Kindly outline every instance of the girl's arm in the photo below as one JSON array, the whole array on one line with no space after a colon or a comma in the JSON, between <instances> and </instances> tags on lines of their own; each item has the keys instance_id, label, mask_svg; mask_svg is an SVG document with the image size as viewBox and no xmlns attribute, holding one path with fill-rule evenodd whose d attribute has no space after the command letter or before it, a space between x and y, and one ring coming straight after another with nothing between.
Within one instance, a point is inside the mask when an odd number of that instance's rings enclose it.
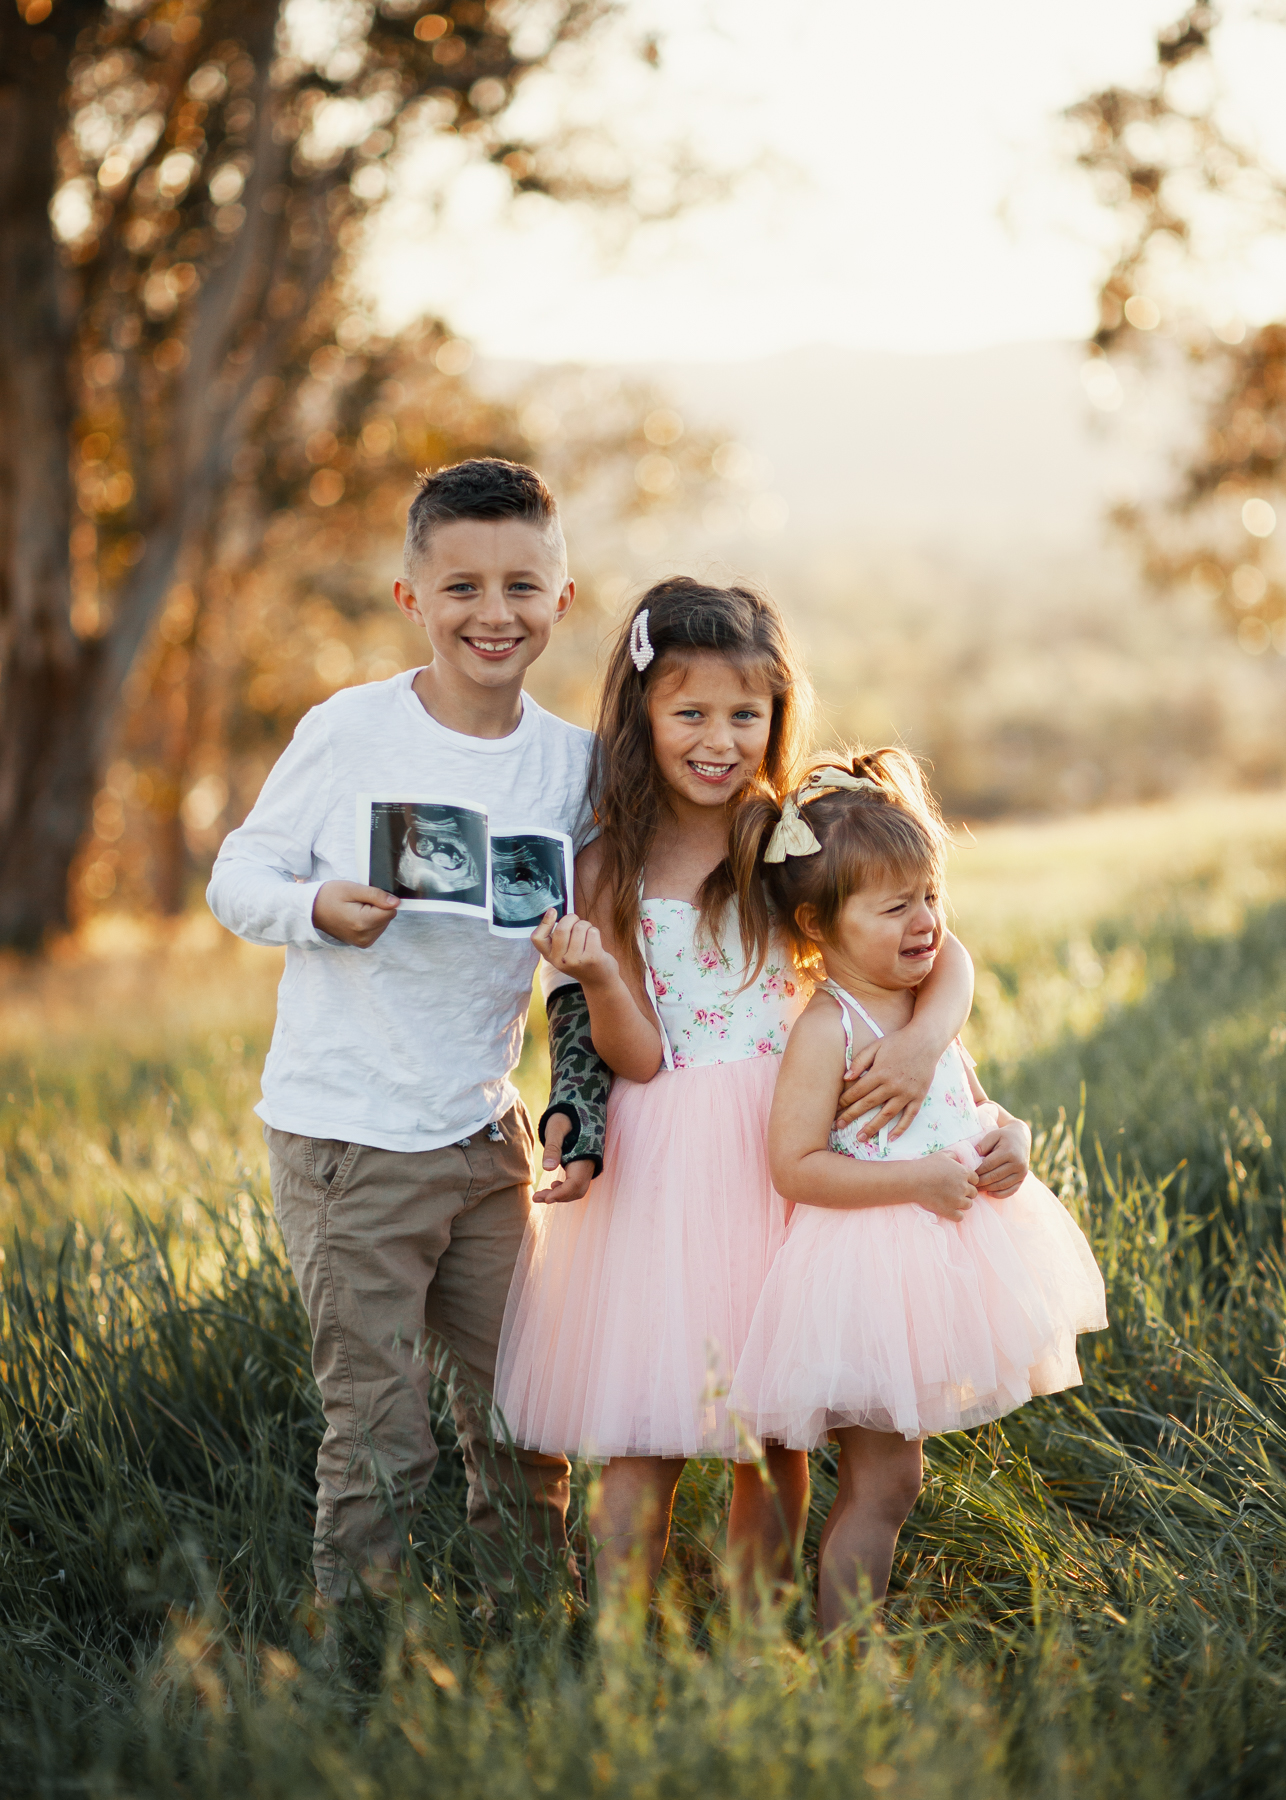
<instances>
[{"instance_id":1,"label":"girl's arm","mask_svg":"<svg viewBox=\"0 0 1286 1800\"><path fill-rule=\"evenodd\" d=\"M859 1136L869 1141L887 1124L893 1139L903 1134L919 1112L941 1056L966 1023L972 1006L974 979L973 963L963 945L949 931L930 974L916 992L914 1013L910 1024L867 1047L854 1061L840 1099L842 1109L837 1122L842 1125L876 1108L875 1116L864 1125Z\"/></svg>"},{"instance_id":2,"label":"girl's arm","mask_svg":"<svg viewBox=\"0 0 1286 1800\"><path fill-rule=\"evenodd\" d=\"M971 1090L975 1103L995 1114L996 1127L974 1142L982 1159L975 1171L979 1189L997 1198L1004 1198L1016 1191L1030 1170L1031 1128L988 1098L974 1070L970 1065L967 1070Z\"/></svg>"},{"instance_id":3,"label":"girl's arm","mask_svg":"<svg viewBox=\"0 0 1286 1800\"><path fill-rule=\"evenodd\" d=\"M950 1219L961 1219L971 1206L978 1181L973 1173L944 1153L904 1160L860 1161L829 1150L828 1143L844 1061L844 1031L834 1001L818 996L793 1025L778 1076L770 1118L768 1140L770 1167L775 1188L784 1198L794 1203L846 1210L917 1202Z\"/></svg>"},{"instance_id":4,"label":"girl's arm","mask_svg":"<svg viewBox=\"0 0 1286 1800\"><path fill-rule=\"evenodd\" d=\"M576 903L579 910L557 921L548 913L531 941L554 967L581 983L589 1010L593 1049L616 1074L641 1083L651 1079L662 1063L661 1038L654 1012L640 977L619 957L611 923L609 899L596 881L601 853L593 842L576 859Z\"/></svg>"},{"instance_id":5,"label":"girl's arm","mask_svg":"<svg viewBox=\"0 0 1286 1800\"><path fill-rule=\"evenodd\" d=\"M547 1021L551 1069L549 1102L537 1125L537 1136L543 1148L542 1167L553 1179L534 1194L532 1199L544 1203L576 1201L588 1194L591 1180L602 1171L607 1103L613 1073L594 1050L588 1006L581 984L569 981L552 988L546 978L555 971L546 962L541 971Z\"/></svg>"}]
</instances>

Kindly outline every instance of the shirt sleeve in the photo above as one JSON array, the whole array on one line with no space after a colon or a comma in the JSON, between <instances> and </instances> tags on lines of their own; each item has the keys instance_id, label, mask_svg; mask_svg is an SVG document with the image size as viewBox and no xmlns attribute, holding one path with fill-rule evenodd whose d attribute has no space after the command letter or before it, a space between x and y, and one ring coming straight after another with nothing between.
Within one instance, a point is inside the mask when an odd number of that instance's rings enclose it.
<instances>
[{"instance_id":1,"label":"shirt sleeve","mask_svg":"<svg viewBox=\"0 0 1286 1800\"><path fill-rule=\"evenodd\" d=\"M302 718L291 741L268 776L259 797L244 823L224 838L207 889L207 901L217 920L238 936L260 945L335 943L312 923L312 908L321 882L315 878L314 844L326 814L331 785L331 751L329 732L317 708Z\"/></svg>"}]
</instances>

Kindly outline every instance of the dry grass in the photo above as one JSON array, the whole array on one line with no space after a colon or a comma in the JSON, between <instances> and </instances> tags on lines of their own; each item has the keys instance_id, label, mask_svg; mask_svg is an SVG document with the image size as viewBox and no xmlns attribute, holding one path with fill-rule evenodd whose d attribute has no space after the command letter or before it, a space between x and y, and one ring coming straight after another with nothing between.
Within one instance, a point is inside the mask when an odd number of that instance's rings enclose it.
<instances>
[{"instance_id":1,"label":"dry grass","mask_svg":"<svg viewBox=\"0 0 1286 1800\"><path fill-rule=\"evenodd\" d=\"M1286 1413L1283 1409L1286 1068L1286 816L1278 801L1238 797L981 833L959 853L955 886L961 931L981 961L979 1043L995 1090L1051 1119L1086 1102L1086 1136L1057 1123L1040 1144L1043 1171L1089 1228L1108 1280L1111 1329L1087 1346L1084 1389L1027 1407L990 1430L934 1440L925 1495L905 1533L886 1630L865 1662L824 1658L799 1606L750 1631L729 1621L720 1573L726 1472L693 1465L680 1489L672 1583L660 1615L593 1621L557 1569L491 1607L472 1578L458 1460L446 1456L417 1533L419 1565L398 1606L355 1625L342 1680L329 1673L305 1627L311 1455L319 1424L300 1309L264 1197L261 1141L248 1111L270 1022L277 958L231 944L204 919L166 930L102 925L38 967L0 970L0 1204L9 1232L0 1281L0 1747L13 1793L379 1800L433 1784L458 1796L843 1797L891 1791L915 1800L1247 1800L1286 1795ZM804 1579L835 1473L820 1454ZM530 1102L544 1098L536 1037L522 1075Z\"/></svg>"}]
</instances>

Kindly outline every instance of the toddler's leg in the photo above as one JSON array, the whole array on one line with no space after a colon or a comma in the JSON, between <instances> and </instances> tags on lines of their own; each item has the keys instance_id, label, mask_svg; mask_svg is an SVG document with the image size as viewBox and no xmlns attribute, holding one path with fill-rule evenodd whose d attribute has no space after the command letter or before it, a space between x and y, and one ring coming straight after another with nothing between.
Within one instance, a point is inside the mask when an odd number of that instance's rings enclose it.
<instances>
[{"instance_id":1,"label":"toddler's leg","mask_svg":"<svg viewBox=\"0 0 1286 1800\"><path fill-rule=\"evenodd\" d=\"M727 1536L728 1558L735 1592L742 1606L754 1607L761 1583L788 1583L793 1579L795 1551L801 1541L809 1503L809 1471L807 1453L777 1445L764 1446L767 1480L754 1462L734 1465L734 1481Z\"/></svg>"},{"instance_id":2,"label":"toddler's leg","mask_svg":"<svg viewBox=\"0 0 1286 1800\"><path fill-rule=\"evenodd\" d=\"M615 1457L602 1471L590 1517L590 1529L596 1544L595 1566L600 1600L619 1598L632 1588L649 1594L658 1579L667 1546L674 1495L685 1464L684 1457Z\"/></svg>"},{"instance_id":3,"label":"toddler's leg","mask_svg":"<svg viewBox=\"0 0 1286 1800\"><path fill-rule=\"evenodd\" d=\"M885 1598L899 1530L915 1503L922 1484L922 1444L897 1435L852 1426L836 1432L840 1448L837 1497L823 1529L819 1567L818 1624L825 1636L844 1625L865 1579L876 1602Z\"/></svg>"}]
</instances>

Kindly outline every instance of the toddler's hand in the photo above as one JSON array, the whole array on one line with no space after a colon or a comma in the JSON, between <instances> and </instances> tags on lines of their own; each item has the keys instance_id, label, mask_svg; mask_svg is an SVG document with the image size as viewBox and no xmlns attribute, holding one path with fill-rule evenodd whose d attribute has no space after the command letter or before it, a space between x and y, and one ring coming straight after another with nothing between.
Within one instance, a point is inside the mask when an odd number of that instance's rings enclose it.
<instances>
[{"instance_id":1,"label":"toddler's hand","mask_svg":"<svg viewBox=\"0 0 1286 1800\"><path fill-rule=\"evenodd\" d=\"M998 1198L1004 1198L1016 1191L1029 1171L1031 1136L1030 1127L1022 1121L1012 1120L1005 1126L988 1132L974 1142L981 1159L975 1171L979 1190Z\"/></svg>"},{"instance_id":2,"label":"toddler's hand","mask_svg":"<svg viewBox=\"0 0 1286 1800\"><path fill-rule=\"evenodd\" d=\"M379 889L350 881L332 880L322 884L315 896L311 919L318 929L343 942L361 948L368 948L376 941L396 915L399 903L396 898Z\"/></svg>"},{"instance_id":3,"label":"toddler's hand","mask_svg":"<svg viewBox=\"0 0 1286 1800\"><path fill-rule=\"evenodd\" d=\"M946 1152L938 1152L917 1160L913 1163L916 1181L915 1202L929 1209L944 1219L957 1222L963 1219L973 1204L978 1185L977 1173Z\"/></svg>"},{"instance_id":4,"label":"toddler's hand","mask_svg":"<svg viewBox=\"0 0 1286 1800\"><path fill-rule=\"evenodd\" d=\"M570 911L560 920L552 908L545 914L530 941L540 954L561 972L580 982L587 989L619 975L617 960L604 948L598 929Z\"/></svg>"},{"instance_id":5,"label":"toddler's hand","mask_svg":"<svg viewBox=\"0 0 1286 1800\"><path fill-rule=\"evenodd\" d=\"M843 1126L875 1108L876 1112L858 1135L863 1142L874 1138L884 1125L890 1125L890 1138L900 1137L914 1120L929 1089L937 1067L938 1057L906 1031L899 1031L860 1050L846 1072L836 1125Z\"/></svg>"}]
</instances>

